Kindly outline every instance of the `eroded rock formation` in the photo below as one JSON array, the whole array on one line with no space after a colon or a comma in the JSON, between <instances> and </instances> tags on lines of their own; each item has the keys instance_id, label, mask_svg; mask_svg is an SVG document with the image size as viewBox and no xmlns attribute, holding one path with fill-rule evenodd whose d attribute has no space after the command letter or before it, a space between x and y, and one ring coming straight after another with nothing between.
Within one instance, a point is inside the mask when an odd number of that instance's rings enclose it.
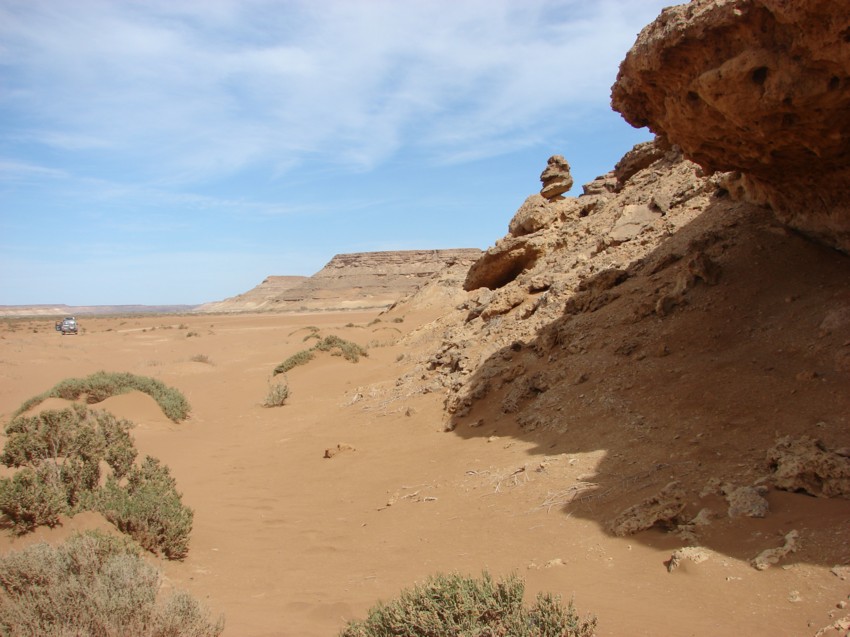
<instances>
[{"instance_id":1,"label":"eroded rock formation","mask_svg":"<svg viewBox=\"0 0 850 637\"><path fill-rule=\"evenodd\" d=\"M572 178L569 165L563 156L555 155L548 159L547 166L541 175L540 179L542 183L541 196L551 201L559 197L563 194L570 190L573 184L573 178Z\"/></svg>"},{"instance_id":2,"label":"eroded rock formation","mask_svg":"<svg viewBox=\"0 0 850 637\"><path fill-rule=\"evenodd\" d=\"M687 4L668 8L644 30L622 64L612 92L612 104L634 127L646 126L682 149L685 156L709 171L736 171L727 184L730 191L754 203L769 204L782 222L826 244L850 253L850 12L843 0L695 0Z\"/></svg>"}]
</instances>

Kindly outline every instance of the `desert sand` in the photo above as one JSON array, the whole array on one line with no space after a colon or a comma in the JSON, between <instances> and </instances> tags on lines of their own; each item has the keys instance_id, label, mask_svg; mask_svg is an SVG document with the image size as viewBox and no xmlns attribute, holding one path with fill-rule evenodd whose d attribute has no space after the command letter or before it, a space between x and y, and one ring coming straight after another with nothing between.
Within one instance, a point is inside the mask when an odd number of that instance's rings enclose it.
<instances>
[{"instance_id":1,"label":"desert sand","mask_svg":"<svg viewBox=\"0 0 850 637\"><path fill-rule=\"evenodd\" d=\"M847 564L847 524L850 502L775 491L769 492L770 517L714 525L705 562L685 560L671 573L665 565L683 540L658 528L618 539L601 524L606 498L589 497L600 480L596 472L617 445L601 438L597 446L572 444L570 436L523 432L513 425L447 428L440 392L395 392L396 381L435 345L428 337L400 340L444 311L434 307L408 313L268 314L102 318L83 320L80 336L59 336L48 319L17 320L0 323L0 417L4 423L24 400L64 379L107 369L151 376L183 391L192 405L192 416L180 425L168 421L148 395L133 393L108 399L98 406L137 423L133 433L140 453L156 456L169 466L195 518L189 556L180 563L149 558L164 572L164 588L180 587L202 600L214 614L225 614L227 637L318 636L335 635L348 619L364 617L368 608L436 572L518 574L526 580L528 596L547 590L573 599L581 614L597 614L599 635L812 635L848 613L836 606L847 601L850 583L832 571L841 558ZM274 366L302 348L310 325L370 347L368 357L354 363L327 354L286 374L291 394L286 406L262 407ZM40 540L59 541L76 529L110 526L95 514L88 513L21 538L0 534L2 553ZM790 555L769 570L757 571L748 562L764 548L780 546L785 533L805 527L805 536L818 538L818 546ZM639 490L646 476L625 474L608 483L623 491ZM498 408L485 403L472 415L496 423ZM689 442L672 440L662 453L672 460ZM728 431L730 449L748 434ZM61 405L53 398L41 408ZM210 362L192 361L201 354Z\"/></svg>"}]
</instances>

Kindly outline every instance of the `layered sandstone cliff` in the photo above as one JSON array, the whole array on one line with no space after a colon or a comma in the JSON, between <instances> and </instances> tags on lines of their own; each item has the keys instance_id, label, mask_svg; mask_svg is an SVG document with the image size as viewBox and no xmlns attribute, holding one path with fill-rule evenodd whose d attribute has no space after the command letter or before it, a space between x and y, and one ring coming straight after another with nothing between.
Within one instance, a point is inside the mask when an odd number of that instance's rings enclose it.
<instances>
[{"instance_id":1,"label":"layered sandstone cliff","mask_svg":"<svg viewBox=\"0 0 850 637\"><path fill-rule=\"evenodd\" d=\"M612 94L613 106L635 127L647 127L681 148L686 156L709 171L737 171L730 178L729 191L753 202L770 205L781 221L828 245L850 253L850 12L844 0L697 0L665 10L640 36L622 64Z\"/></svg>"},{"instance_id":2,"label":"layered sandstone cliff","mask_svg":"<svg viewBox=\"0 0 850 637\"><path fill-rule=\"evenodd\" d=\"M460 249L391 251L337 254L318 272L311 277L293 277L271 276L251 291L224 301L203 305L198 311L210 312L269 311L321 311L378 308L388 307L401 298L413 292L430 278L449 267L467 267L481 255L481 249Z\"/></svg>"}]
</instances>

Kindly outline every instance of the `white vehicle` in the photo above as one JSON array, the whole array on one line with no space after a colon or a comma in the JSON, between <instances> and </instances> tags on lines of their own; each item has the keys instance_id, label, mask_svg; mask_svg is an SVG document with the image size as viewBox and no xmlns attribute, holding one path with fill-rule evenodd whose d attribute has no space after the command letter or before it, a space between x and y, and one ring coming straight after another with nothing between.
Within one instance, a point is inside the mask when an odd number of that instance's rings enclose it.
<instances>
[{"instance_id":1,"label":"white vehicle","mask_svg":"<svg viewBox=\"0 0 850 637\"><path fill-rule=\"evenodd\" d=\"M57 328L61 333L62 335L69 334L78 334L78 325L75 317L66 317L60 322L62 323L57 323Z\"/></svg>"}]
</instances>

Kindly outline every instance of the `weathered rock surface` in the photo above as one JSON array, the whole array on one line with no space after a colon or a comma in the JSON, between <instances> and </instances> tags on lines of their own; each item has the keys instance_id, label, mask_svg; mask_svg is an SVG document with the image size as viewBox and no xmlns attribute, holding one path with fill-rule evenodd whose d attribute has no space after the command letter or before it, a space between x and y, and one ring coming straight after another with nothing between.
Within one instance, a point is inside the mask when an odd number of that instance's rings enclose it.
<instances>
[{"instance_id":1,"label":"weathered rock surface","mask_svg":"<svg viewBox=\"0 0 850 637\"><path fill-rule=\"evenodd\" d=\"M790 553L797 551L799 534L798 530L793 530L785 535L783 545L780 547L769 549L763 551L751 561L751 565L758 570L765 570L771 566L778 563L779 561Z\"/></svg>"},{"instance_id":2,"label":"weathered rock surface","mask_svg":"<svg viewBox=\"0 0 850 637\"><path fill-rule=\"evenodd\" d=\"M727 486L722 489L729 505L728 512L729 517L744 517L763 518L769 513L769 505L763 495L767 490L766 488L744 487L737 487Z\"/></svg>"},{"instance_id":3,"label":"weathered rock surface","mask_svg":"<svg viewBox=\"0 0 850 637\"><path fill-rule=\"evenodd\" d=\"M540 179L542 183L541 196L549 200L553 200L570 190L573 184L573 180L570 170L570 166L563 156L556 155L549 158L546 169L542 172Z\"/></svg>"},{"instance_id":4,"label":"weathered rock surface","mask_svg":"<svg viewBox=\"0 0 850 637\"><path fill-rule=\"evenodd\" d=\"M317 311L376 308L387 307L413 292L432 277L449 267L467 267L481 255L480 249L446 249L353 253L336 255L317 273L311 277L268 277L261 285L246 293L225 301L203 305L198 311Z\"/></svg>"},{"instance_id":5,"label":"weathered rock surface","mask_svg":"<svg viewBox=\"0 0 850 637\"><path fill-rule=\"evenodd\" d=\"M613 534L620 537L636 533L658 524L673 526L685 507L685 494L680 485L674 482L669 484L657 494L625 510L611 522L611 530Z\"/></svg>"},{"instance_id":6,"label":"weathered rock surface","mask_svg":"<svg viewBox=\"0 0 850 637\"><path fill-rule=\"evenodd\" d=\"M776 445L768 452L767 458L772 471L772 480L777 488L794 492L801 491L817 497L835 497L850 498L850 459L843 454L843 450L832 451L827 448L822 441L807 437L803 437L796 439L786 436L777 441Z\"/></svg>"},{"instance_id":7,"label":"weathered rock surface","mask_svg":"<svg viewBox=\"0 0 850 637\"><path fill-rule=\"evenodd\" d=\"M623 63L612 92L612 104L634 127L648 127L682 149L686 156L706 169L741 172L732 189L752 202L769 204L781 221L828 245L850 252L850 25L850 12L843 0L698 0L664 10L654 22L643 30Z\"/></svg>"}]
</instances>

